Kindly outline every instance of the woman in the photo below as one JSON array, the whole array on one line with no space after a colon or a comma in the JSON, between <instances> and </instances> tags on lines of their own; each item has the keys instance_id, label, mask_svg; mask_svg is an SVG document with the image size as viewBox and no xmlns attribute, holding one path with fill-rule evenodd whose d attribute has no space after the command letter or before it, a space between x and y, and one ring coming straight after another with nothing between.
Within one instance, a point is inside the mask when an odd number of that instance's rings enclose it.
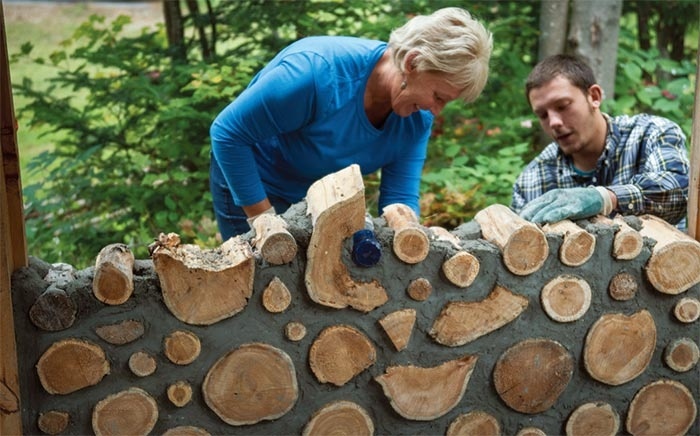
<instances>
[{"instance_id":1,"label":"woman","mask_svg":"<svg viewBox=\"0 0 700 436\"><path fill-rule=\"evenodd\" d=\"M357 163L364 175L381 170L379 214L386 205L400 203L408 205L419 215L419 182L433 119L447 103L458 98L469 103L477 98L485 86L492 47L492 35L464 9L450 7L441 9L428 16L416 16L391 33L388 43L352 37L326 36L304 38L288 46L257 74L247 88L216 117L211 128L212 151L210 182L217 221L223 240L248 231L253 219L263 213L282 213L292 204L302 200L311 184L324 176Z\"/></svg>"}]
</instances>

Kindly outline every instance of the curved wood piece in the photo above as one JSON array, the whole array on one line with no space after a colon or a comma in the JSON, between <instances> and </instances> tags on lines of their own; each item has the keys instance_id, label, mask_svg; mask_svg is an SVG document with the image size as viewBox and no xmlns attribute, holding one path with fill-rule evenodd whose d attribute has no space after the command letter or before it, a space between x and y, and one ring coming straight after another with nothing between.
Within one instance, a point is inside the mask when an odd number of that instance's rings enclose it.
<instances>
[{"instance_id":1,"label":"curved wood piece","mask_svg":"<svg viewBox=\"0 0 700 436\"><path fill-rule=\"evenodd\" d=\"M405 349L410 339L416 319L416 309L402 309L388 314L378 321L389 337L397 351Z\"/></svg>"},{"instance_id":2,"label":"curved wood piece","mask_svg":"<svg viewBox=\"0 0 700 436\"><path fill-rule=\"evenodd\" d=\"M460 251L453 255L442 264L442 270L448 281L456 286L463 288L467 287L473 283L479 272L480 266L479 260L471 254L465 251Z\"/></svg>"},{"instance_id":3,"label":"curved wood piece","mask_svg":"<svg viewBox=\"0 0 700 436\"><path fill-rule=\"evenodd\" d=\"M570 381L574 370L574 360L571 354L559 343L550 339L529 339L520 342L511 347L500 356L493 370L494 383L496 390L503 401L511 408L521 413L536 414L547 410L553 406Z\"/></svg>"},{"instance_id":4,"label":"curved wood piece","mask_svg":"<svg viewBox=\"0 0 700 436\"><path fill-rule=\"evenodd\" d=\"M690 297L684 297L678 301L674 307L674 314L676 318L681 322L686 323L692 323L700 318L700 302L698 299Z\"/></svg>"},{"instance_id":5,"label":"curved wood piece","mask_svg":"<svg viewBox=\"0 0 700 436\"><path fill-rule=\"evenodd\" d=\"M71 297L63 290L51 284L36 300L29 310L29 315L30 319L35 326L46 331L59 331L67 329L73 325L77 311L77 306Z\"/></svg>"},{"instance_id":6,"label":"curved wood piece","mask_svg":"<svg viewBox=\"0 0 700 436\"><path fill-rule=\"evenodd\" d=\"M504 263L511 273L522 276L528 275L540 269L549 256L549 246L544 232L534 224L523 219L506 206L499 204L493 204L481 210L475 215L474 220L480 225L482 234L485 239L493 243L501 249Z\"/></svg>"},{"instance_id":7,"label":"curved wood piece","mask_svg":"<svg viewBox=\"0 0 700 436\"><path fill-rule=\"evenodd\" d=\"M179 245L179 238L176 234L162 235L151 251L155 270L159 278L164 302L174 316L185 323L197 325L208 325L233 316L245 308L252 294L255 265L255 261L249 244L239 237L231 238L222 244L218 249L202 250L197 246L188 244Z\"/></svg>"},{"instance_id":8,"label":"curved wood piece","mask_svg":"<svg viewBox=\"0 0 700 436\"><path fill-rule=\"evenodd\" d=\"M620 425L620 421L618 413L607 403L597 402L599 403L587 403L577 407L567 420L566 427L566 436L617 436Z\"/></svg>"},{"instance_id":9,"label":"curved wood piece","mask_svg":"<svg viewBox=\"0 0 700 436\"><path fill-rule=\"evenodd\" d=\"M96 404L92 416L92 428L97 436L118 435L148 435L155 425L158 418L158 408L156 402L152 396L140 388L133 387L107 397Z\"/></svg>"},{"instance_id":10,"label":"curved wood piece","mask_svg":"<svg viewBox=\"0 0 700 436\"><path fill-rule=\"evenodd\" d=\"M309 352L309 364L318 381L322 383L329 382L337 386L342 386L365 369L374 364L376 357L376 350L369 338L358 330L348 325L336 325L328 327L322 331L314 341Z\"/></svg>"},{"instance_id":11,"label":"curved wood piece","mask_svg":"<svg viewBox=\"0 0 700 436\"><path fill-rule=\"evenodd\" d=\"M610 295L614 300L625 301L632 299L636 294L638 287L637 281L633 275L625 272L620 272L611 279L608 290Z\"/></svg>"},{"instance_id":12,"label":"curved wood piece","mask_svg":"<svg viewBox=\"0 0 700 436\"><path fill-rule=\"evenodd\" d=\"M678 338L669 344L666 348L664 354L664 361L670 368L677 372L685 372L690 370L697 364L700 357L700 350L694 340L690 338Z\"/></svg>"},{"instance_id":13,"label":"curved wood piece","mask_svg":"<svg viewBox=\"0 0 700 436\"><path fill-rule=\"evenodd\" d=\"M463 345L500 328L517 318L525 309L529 305L526 297L515 294L503 287L496 285L487 298L478 302L454 301L448 302L443 308L434 323L429 333L438 343L452 347Z\"/></svg>"},{"instance_id":14,"label":"curved wood piece","mask_svg":"<svg viewBox=\"0 0 700 436\"><path fill-rule=\"evenodd\" d=\"M253 424L265 420L274 420L284 415L291 410L298 398L298 387L294 365L290 357L280 349L261 343L249 343L231 351L218 360L208 371L202 386L205 402L224 422L236 426Z\"/></svg>"},{"instance_id":15,"label":"curved wood piece","mask_svg":"<svg viewBox=\"0 0 700 436\"><path fill-rule=\"evenodd\" d=\"M114 345L123 345L134 341L141 337L145 333L143 322L136 320L125 320L118 323L96 327L94 332L103 340Z\"/></svg>"},{"instance_id":16,"label":"curved wood piece","mask_svg":"<svg viewBox=\"0 0 700 436\"><path fill-rule=\"evenodd\" d=\"M187 365L193 362L199 355L201 351L201 343L198 337L192 332L181 330L173 332L164 339L164 353L171 362L180 365Z\"/></svg>"},{"instance_id":17,"label":"curved wood piece","mask_svg":"<svg viewBox=\"0 0 700 436\"><path fill-rule=\"evenodd\" d=\"M180 380L168 386L167 391L167 395L172 404L178 407L183 407L191 401L193 393L191 385L187 381Z\"/></svg>"},{"instance_id":18,"label":"curved wood piece","mask_svg":"<svg viewBox=\"0 0 700 436\"><path fill-rule=\"evenodd\" d=\"M143 351L137 351L130 356L128 363L129 367L133 374L139 377L143 377L148 376L154 373L157 368L157 364L156 360L152 355L147 352Z\"/></svg>"},{"instance_id":19,"label":"curved wood piece","mask_svg":"<svg viewBox=\"0 0 700 436\"><path fill-rule=\"evenodd\" d=\"M303 430L302 436L324 436L328 435L341 436L370 436L374 435L374 425L372 420L366 410L354 402L348 401L335 401L324 406L315 412Z\"/></svg>"},{"instance_id":20,"label":"curved wood piece","mask_svg":"<svg viewBox=\"0 0 700 436\"><path fill-rule=\"evenodd\" d=\"M516 435L517 436L548 436L545 432L538 428L534 427L525 427L520 430Z\"/></svg>"},{"instance_id":21,"label":"curved wood piece","mask_svg":"<svg viewBox=\"0 0 700 436\"><path fill-rule=\"evenodd\" d=\"M427 234L423 227L419 224L418 218L413 210L404 204L396 203L383 207L383 215L389 227L393 229L394 233L393 240L393 251L399 259L408 264L416 264L424 260L429 253L430 247L430 242Z\"/></svg>"},{"instance_id":22,"label":"curved wood piece","mask_svg":"<svg viewBox=\"0 0 700 436\"><path fill-rule=\"evenodd\" d=\"M93 292L97 299L109 305L117 305L125 303L133 292L134 288L133 275L134 255L127 245L120 243L116 243L105 246L98 254L95 264L95 274L93 280Z\"/></svg>"},{"instance_id":23,"label":"curved wood piece","mask_svg":"<svg viewBox=\"0 0 700 436\"><path fill-rule=\"evenodd\" d=\"M642 310L631 316L627 316L623 314L606 314L602 316L593 324L586 337L584 351L584 363L589 375L595 379L609 385L616 386L627 382L642 374L651 361L656 343L656 328L652 315L646 310Z\"/></svg>"},{"instance_id":24,"label":"curved wood piece","mask_svg":"<svg viewBox=\"0 0 700 436\"><path fill-rule=\"evenodd\" d=\"M36 366L40 381L45 390L51 394L67 394L98 383L110 372L110 365L102 348L92 342L71 338L67 338L54 343L42 354Z\"/></svg>"},{"instance_id":25,"label":"curved wood piece","mask_svg":"<svg viewBox=\"0 0 700 436\"><path fill-rule=\"evenodd\" d=\"M209 432L201 428L193 426L178 426L165 431L162 436L212 436Z\"/></svg>"},{"instance_id":26,"label":"curved wood piece","mask_svg":"<svg viewBox=\"0 0 700 436\"><path fill-rule=\"evenodd\" d=\"M589 284L583 279L574 275L563 274L549 281L543 288L541 292L541 300L543 308L549 317L558 322L571 322L580 318L586 313L590 306L591 300L591 289Z\"/></svg>"},{"instance_id":27,"label":"curved wood piece","mask_svg":"<svg viewBox=\"0 0 700 436\"><path fill-rule=\"evenodd\" d=\"M446 432L446 436L501 436L501 429L498 420L493 416L483 411L478 410L459 415L456 419L451 422Z\"/></svg>"},{"instance_id":28,"label":"curved wood piece","mask_svg":"<svg viewBox=\"0 0 700 436\"><path fill-rule=\"evenodd\" d=\"M410 298L417 301L423 301L427 300L432 292L432 284L426 279L421 277L415 279L410 282L408 286L406 291Z\"/></svg>"},{"instance_id":29,"label":"curved wood piece","mask_svg":"<svg viewBox=\"0 0 700 436\"><path fill-rule=\"evenodd\" d=\"M368 312L384 304L389 300L385 290L376 279L368 283L356 282L351 278L345 265L341 259L343 241L364 227L365 210L364 187L358 164L353 164L345 169L327 176L315 182L308 190L306 199L314 227L307 252L307 264L305 274L305 281L308 294L312 300L327 307L342 308L349 306L363 312Z\"/></svg>"},{"instance_id":30,"label":"curved wood piece","mask_svg":"<svg viewBox=\"0 0 700 436\"><path fill-rule=\"evenodd\" d=\"M261 255L264 260L273 265L281 265L291 262L295 257L297 253L297 242L288 230L286 221L278 215L272 214L262 214L252 222L255 232L255 237L252 245L259 250Z\"/></svg>"},{"instance_id":31,"label":"curved wood piece","mask_svg":"<svg viewBox=\"0 0 700 436\"><path fill-rule=\"evenodd\" d=\"M306 336L307 330L303 323L293 321L286 324L285 329L285 336L291 341L296 342L302 340Z\"/></svg>"},{"instance_id":32,"label":"curved wood piece","mask_svg":"<svg viewBox=\"0 0 700 436\"><path fill-rule=\"evenodd\" d=\"M658 435L679 436L685 435L695 421L697 413L697 406L690 390L682 384L673 380L662 379L648 384L641 388L635 395L630 404L626 421L627 432L635 436L654 436Z\"/></svg>"},{"instance_id":33,"label":"curved wood piece","mask_svg":"<svg viewBox=\"0 0 700 436\"><path fill-rule=\"evenodd\" d=\"M374 378L382 387L384 392L395 411L405 418L412 420L425 421L431 421L446 414L456 406L462 398L467 387L468 382L478 359L478 356L466 355L460 358L448 361L438 366L427 368L412 366L394 366L387 368L386 372Z\"/></svg>"},{"instance_id":34,"label":"curved wood piece","mask_svg":"<svg viewBox=\"0 0 700 436\"><path fill-rule=\"evenodd\" d=\"M276 275L263 292L262 299L263 305L268 312L273 313L280 313L285 311L290 305L292 298L291 293L283 282L282 282Z\"/></svg>"},{"instance_id":35,"label":"curved wood piece","mask_svg":"<svg viewBox=\"0 0 700 436\"><path fill-rule=\"evenodd\" d=\"M543 227L543 231L563 235L563 241L559 251L559 259L564 265L573 266L580 266L590 259L595 250L596 237L583 229L570 220L563 220L556 223L546 224Z\"/></svg>"},{"instance_id":36,"label":"curved wood piece","mask_svg":"<svg viewBox=\"0 0 700 436\"><path fill-rule=\"evenodd\" d=\"M619 260L630 260L635 258L640 254L644 244L642 235L627 224L623 216L619 215L612 219L602 215L598 215L590 219L591 223L604 224L613 227L617 227L613 241L612 256Z\"/></svg>"},{"instance_id":37,"label":"curved wood piece","mask_svg":"<svg viewBox=\"0 0 700 436\"><path fill-rule=\"evenodd\" d=\"M70 418L69 413L62 411L52 410L50 411L40 413L37 422L37 426L43 433L53 435L62 433L68 426Z\"/></svg>"}]
</instances>

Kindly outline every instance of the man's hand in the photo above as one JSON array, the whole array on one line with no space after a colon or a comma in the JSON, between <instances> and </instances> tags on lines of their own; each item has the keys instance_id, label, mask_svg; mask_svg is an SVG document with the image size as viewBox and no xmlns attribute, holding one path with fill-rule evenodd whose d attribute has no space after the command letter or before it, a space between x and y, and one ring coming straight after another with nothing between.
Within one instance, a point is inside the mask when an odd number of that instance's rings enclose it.
<instances>
[{"instance_id":1,"label":"man's hand","mask_svg":"<svg viewBox=\"0 0 700 436\"><path fill-rule=\"evenodd\" d=\"M534 200L525 206L520 213L520 217L535 223L552 223L567 219L575 220L590 217L603 212L606 204L602 193L594 187L588 187L586 188L579 188L557 189L547 192Z\"/></svg>"},{"instance_id":2,"label":"man's hand","mask_svg":"<svg viewBox=\"0 0 700 436\"><path fill-rule=\"evenodd\" d=\"M258 214L247 218L247 221L249 225L252 230L255 230L254 225L253 226L254 221L262 215L267 214L271 214L275 215L276 213L275 209L272 206L267 209L261 213Z\"/></svg>"}]
</instances>

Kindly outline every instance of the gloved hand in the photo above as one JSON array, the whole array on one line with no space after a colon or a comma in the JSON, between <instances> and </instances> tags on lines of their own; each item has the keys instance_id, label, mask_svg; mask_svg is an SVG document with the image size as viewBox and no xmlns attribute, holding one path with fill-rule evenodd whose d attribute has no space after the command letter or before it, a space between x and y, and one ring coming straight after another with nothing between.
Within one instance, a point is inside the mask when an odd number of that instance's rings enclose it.
<instances>
[{"instance_id":1,"label":"gloved hand","mask_svg":"<svg viewBox=\"0 0 700 436\"><path fill-rule=\"evenodd\" d=\"M594 187L580 188L555 189L547 192L526 205L520 213L521 217L529 221L536 223L552 223L567 219L575 220L590 217L603 212L606 203L602 193Z\"/></svg>"},{"instance_id":2,"label":"gloved hand","mask_svg":"<svg viewBox=\"0 0 700 436\"><path fill-rule=\"evenodd\" d=\"M275 209L271 206L270 208L259 214L254 216L250 217L247 218L248 225L250 226L251 230L255 230L255 229L253 225L254 221L262 215L267 214L271 214L275 215L276 213Z\"/></svg>"}]
</instances>

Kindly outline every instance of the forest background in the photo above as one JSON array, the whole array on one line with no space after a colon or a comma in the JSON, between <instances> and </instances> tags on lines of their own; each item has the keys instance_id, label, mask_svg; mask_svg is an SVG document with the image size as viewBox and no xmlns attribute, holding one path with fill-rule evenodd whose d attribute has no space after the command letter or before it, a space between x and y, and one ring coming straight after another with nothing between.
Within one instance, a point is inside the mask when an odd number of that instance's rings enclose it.
<instances>
[{"instance_id":1,"label":"forest background","mask_svg":"<svg viewBox=\"0 0 700 436\"><path fill-rule=\"evenodd\" d=\"M602 61L594 67L607 93L603 109L610 114L645 112L665 116L679 123L690 141L700 18L700 4L694 0L651 1L611 0L532 1L360 0L333 1L207 0L171 0L161 3L103 3L111 8L91 8L99 2L70 2L42 22L34 13L28 21L6 13L6 27L20 151L28 253L49 262L64 262L82 268L90 265L101 248L116 241L130 245L138 259L148 257L147 247L160 232L178 232L185 242L211 248L219 245L208 186L209 127L216 114L241 92L255 73L279 50L296 39L310 35L349 35L386 40L390 32L412 16L447 6L462 6L485 23L495 37L489 84L475 104L450 103L436 120L421 185L421 223L451 228L471 219L476 212L493 203L509 204L514 178L546 142L524 96L524 79L540 57L555 52L574 52ZM380 173L365 178L368 211L376 216L376 194ZM582 29L594 30L597 39L581 37ZM12 8L12 1L5 1L5 10Z\"/></svg>"}]
</instances>

